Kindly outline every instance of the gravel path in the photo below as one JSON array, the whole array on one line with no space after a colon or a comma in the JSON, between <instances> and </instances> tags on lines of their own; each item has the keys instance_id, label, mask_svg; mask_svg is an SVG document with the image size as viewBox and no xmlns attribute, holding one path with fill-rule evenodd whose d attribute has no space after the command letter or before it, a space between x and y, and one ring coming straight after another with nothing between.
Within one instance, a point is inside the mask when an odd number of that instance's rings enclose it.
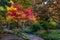
<instances>
[{"instance_id":1,"label":"gravel path","mask_svg":"<svg viewBox=\"0 0 60 40\"><path fill-rule=\"evenodd\" d=\"M14 35L8 34L5 35L1 38L3 39L0 39L1 40L24 40ZM31 40L43 40L43 39L35 35L30 34L26 34L27 37Z\"/></svg>"},{"instance_id":2,"label":"gravel path","mask_svg":"<svg viewBox=\"0 0 60 40\"><path fill-rule=\"evenodd\" d=\"M26 34L27 37L31 40L43 40L43 39L35 35L30 34Z\"/></svg>"},{"instance_id":3,"label":"gravel path","mask_svg":"<svg viewBox=\"0 0 60 40\"><path fill-rule=\"evenodd\" d=\"M1 40L24 40L14 35L10 34L7 34L3 35Z\"/></svg>"}]
</instances>

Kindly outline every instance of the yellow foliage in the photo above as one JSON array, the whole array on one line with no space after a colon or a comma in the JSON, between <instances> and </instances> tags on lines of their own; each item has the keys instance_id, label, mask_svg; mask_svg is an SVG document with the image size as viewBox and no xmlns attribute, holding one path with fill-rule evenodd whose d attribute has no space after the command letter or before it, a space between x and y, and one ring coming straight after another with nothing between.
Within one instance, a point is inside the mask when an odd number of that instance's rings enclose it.
<instances>
[{"instance_id":1,"label":"yellow foliage","mask_svg":"<svg viewBox=\"0 0 60 40\"><path fill-rule=\"evenodd\" d=\"M10 16L7 16L6 19L7 24L9 22L14 18Z\"/></svg>"},{"instance_id":2,"label":"yellow foliage","mask_svg":"<svg viewBox=\"0 0 60 40\"><path fill-rule=\"evenodd\" d=\"M12 6L10 7L6 6L6 9L9 10L15 10L17 9Z\"/></svg>"},{"instance_id":3,"label":"yellow foliage","mask_svg":"<svg viewBox=\"0 0 60 40\"><path fill-rule=\"evenodd\" d=\"M0 16L0 20L2 18L1 14Z\"/></svg>"},{"instance_id":4,"label":"yellow foliage","mask_svg":"<svg viewBox=\"0 0 60 40\"><path fill-rule=\"evenodd\" d=\"M49 7L49 11L52 12L53 10L53 8Z\"/></svg>"},{"instance_id":5,"label":"yellow foliage","mask_svg":"<svg viewBox=\"0 0 60 40\"><path fill-rule=\"evenodd\" d=\"M11 0L9 1L11 2L9 3L13 4L15 3Z\"/></svg>"}]
</instances>

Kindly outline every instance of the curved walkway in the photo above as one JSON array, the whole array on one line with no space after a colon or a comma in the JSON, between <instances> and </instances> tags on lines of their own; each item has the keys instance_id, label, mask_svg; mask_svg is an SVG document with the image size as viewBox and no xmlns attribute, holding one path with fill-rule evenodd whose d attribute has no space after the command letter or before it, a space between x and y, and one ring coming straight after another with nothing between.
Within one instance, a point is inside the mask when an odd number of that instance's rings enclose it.
<instances>
[{"instance_id":1,"label":"curved walkway","mask_svg":"<svg viewBox=\"0 0 60 40\"><path fill-rule=\"evenodd\" d=\"M26 34L27 37L31 40L43 40L43 39L35 35L31 34Z\"/></svg>"},{"instance_id":2,"label":"curved walkway","mask_svg":"<svg viewBox=\"0 0 60 40\"><path fill-rule=\"evenodd\" d=\"M24 40L14 35L10 34L5 34L7 35L2 36L2 39L0 39L1 40ZM24 34L31 40L43 40L43 39L35 35L30 34L26 34L26 33Z\"/></svg>"}]
</instances>

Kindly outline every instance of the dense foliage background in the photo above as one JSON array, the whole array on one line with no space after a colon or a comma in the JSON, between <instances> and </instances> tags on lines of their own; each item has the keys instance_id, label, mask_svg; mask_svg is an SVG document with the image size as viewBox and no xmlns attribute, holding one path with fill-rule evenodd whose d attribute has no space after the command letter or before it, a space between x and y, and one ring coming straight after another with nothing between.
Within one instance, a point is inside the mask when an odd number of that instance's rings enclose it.
<instances>
[{"instance_id":1,"label":"dense foliage background","mask_svg":"<svg viewBox=\"0 0 60 40\"><path fill-rule=\"evenodd\" d=\"M42 36L42 38L46 39L46 40L57 40L58 38L57 39L54 39L54 37L52 37L52 39L47 39L47 37L46 38L43 37L49 35L49 38L51 37L50 34L52 34L52 33L50 33L51 31L50 30L56 30L56 29L59 30L60 29L60 1L59 0L0 0L0 34L3 34L6 31L5 29L12 30L12 31L15 31L13 32L14 34L18 34L16 32L19 32L19 35L20 33L26 32L26 33L33 33L34 34L34 33L38 35ZM41 34L40 30L42 30L43 33ZM16 29L19 29L18 31ZM44 30L45 32L43 32ZM14 29L15 29L15 30ZM3 31L2 31L3 30ZM37 33L36 32L37 32ZM57 34L56 34L57 35ZM53 35L54 36L54 35ZM60 36L59 37L60 37ZM59 40L60 40L60 39Z\"/></svg>"}]
</instances>

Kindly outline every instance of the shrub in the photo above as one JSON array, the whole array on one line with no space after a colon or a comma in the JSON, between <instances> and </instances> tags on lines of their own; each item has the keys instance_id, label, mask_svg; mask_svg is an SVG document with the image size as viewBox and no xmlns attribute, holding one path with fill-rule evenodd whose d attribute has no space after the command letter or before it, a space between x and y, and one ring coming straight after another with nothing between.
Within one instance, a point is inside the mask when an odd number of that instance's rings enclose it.
<instances>
[{"instance_id":1,"label":"shrub","mask_svg":"<svg viewBox=\"0 0 60 40\"><path fill-rule=\"evenodd\" d=\"M44 31L37 32L36 35L37 35L45 39L46 40L60 40L60 32L56 30L50 30L52 31L48 34Z\"/></svg>"}]
</instances>

